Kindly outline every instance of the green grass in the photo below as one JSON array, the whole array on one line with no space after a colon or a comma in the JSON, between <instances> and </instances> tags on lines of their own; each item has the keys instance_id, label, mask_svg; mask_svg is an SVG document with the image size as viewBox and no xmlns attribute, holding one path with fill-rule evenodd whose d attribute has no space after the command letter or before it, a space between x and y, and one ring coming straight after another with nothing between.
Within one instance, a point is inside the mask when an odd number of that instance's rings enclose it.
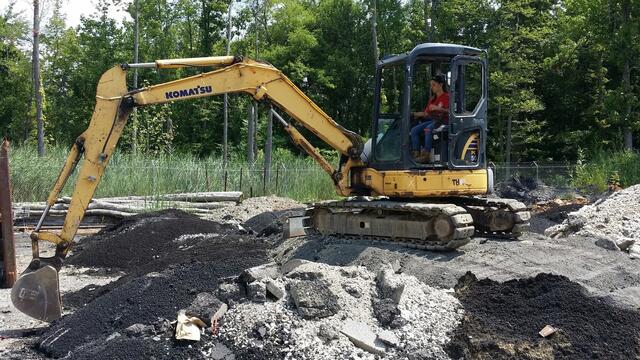
<instances>
[{"instance_id":1,"label":"green grass","mask_svg":"<svg viewBox=\"0 0 640 360\"><path fill-rule=\"evenodd\" d=\"M224 191L224 173L222 159L218 157L199 158L185 154L154 156L115 153L110 162L98 187L96 197L109 197L133 195L154 195L183 192L216 191ZM268 195L272 194L289 197L301 201L310 201L337 198L330 176L320 169L311 159L294 155L285 150L276 150L274 154L270 177L265 179L261 155L252 168L238 156L232 156L227 167L227 191L243 191L245 197ZM53 185L67 155L67 150L59 147L49 147L45 157L39 159L34 148L28 147L13 147L10 153L10 160L13 200L17 202L44 201ZM75 173L62 192L61 196L70 196L75 182ZM80 163L76 172L83 165Z\"/></svg>"},{"instance_id":2,"label":"green grass","mask_svg":"<svg viewBox=\"0 0 640 360\"><path fill-rule=\"evenodd\" d=\"M572 177L572 183L576 188L588 191L602 192L607 189L609 183L614 182L618 182L621 187L628 187L640 183L640 154L636 152L628 151L607 152L603 151L599 151L588 159L579 161Z\"/></svg>"}]
</instances>

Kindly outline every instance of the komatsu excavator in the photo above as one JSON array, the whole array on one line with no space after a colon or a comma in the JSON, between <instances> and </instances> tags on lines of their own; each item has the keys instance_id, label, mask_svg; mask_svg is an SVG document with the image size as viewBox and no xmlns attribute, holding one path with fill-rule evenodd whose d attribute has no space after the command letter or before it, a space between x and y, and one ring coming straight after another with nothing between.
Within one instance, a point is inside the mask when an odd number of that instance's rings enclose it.
<instances>
[{"instance_id":1,"label":"komatsu excavator","mask_svg":"<svg viewBox=\"0 0 640 360\"><path fill-rule=\"evenodd\" d=\"M47 201L46 209L31 236L33 259L12 289L12 302L20 311L40 320L51 321L61 316L58 272L73 243L73 239L122 133L129 114L136 107L198 98L228 93L245 93L259 101L269 101L341 154L336 168L291 124L278 117L292 140L314 159L331 177L338 193L348 199L318 203L308 210L307 222L313 230L324 235L405 243L412 247L433 250L453 250L469 242L474 233L495 234L517 237L528 227L529 214L525 206L517 201L484 196L492 191L493 176L486 159L487 121L487 52L471 47L449 44L425 43L404 54L386 57L377 64L370 140L365 143L359 135L342 127L324 112L280 71L268 64L234 56L158 60L152 63L123 64L112 68L103 74L98 83L95 108L89 126L76 140ZM412 157L409 132L415 123L411 113L423 109L430 95L430 80L436 75L445 78L451 99L443 121L432 131L433 147L429 162L423 163ZM211 71L165 83L137 89L127 89L126 72L133 68L163 68L212 67ZM83 156L82 162L62 230L59 234L40 230L47 213ZM50 257L40 257L39 241L55 243L55 254Z\"/></svg>"}]
</instances>

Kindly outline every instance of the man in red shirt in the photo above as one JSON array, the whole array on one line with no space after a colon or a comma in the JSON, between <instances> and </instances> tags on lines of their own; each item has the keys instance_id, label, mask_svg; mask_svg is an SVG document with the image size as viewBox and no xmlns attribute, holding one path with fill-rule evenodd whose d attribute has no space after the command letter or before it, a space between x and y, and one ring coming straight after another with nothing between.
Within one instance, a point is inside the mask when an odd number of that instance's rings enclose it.
<instances>
[{"instance_id":1,"label":"man in red shirt","mask_svg":"<svg viewBox=\"0 0 640 360\"><path fill-rule=\"evenodd\" d=\"M445 124L448 123L449 95L447 90L446 77L442 74L438 74L433 76L430 83L432 95L425 109L421 112L412 112L411 115L413 118L424 119L424 121L411 129L410 136L411 134L412 155L417 162L429 162L432 145L432 132L436 124L436 119L441 119ZM420 148L420 136L424 133L424 147Z\"/></svg>"}]
</instances>

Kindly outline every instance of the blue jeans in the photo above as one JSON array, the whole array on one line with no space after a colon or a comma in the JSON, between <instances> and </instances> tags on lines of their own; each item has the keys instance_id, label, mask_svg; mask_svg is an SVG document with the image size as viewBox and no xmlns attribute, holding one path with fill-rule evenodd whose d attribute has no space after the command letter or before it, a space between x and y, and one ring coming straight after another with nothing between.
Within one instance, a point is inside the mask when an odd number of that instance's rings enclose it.
<instances>
[{"instance_id":1,"label":"blue jeans","mask_svg":"<svg viewBox=\"0 0 640 360\"><path fill-rule=\"evenodd\" d=\"M424 134L424 150L430 152L432 148L432 132L435 126L435 121L429 118L424 122L417 125L412 128L410 133L411 139L412 150L416 151L420 150L420 138L421 134Z\"/></svg>"}]
</instances>

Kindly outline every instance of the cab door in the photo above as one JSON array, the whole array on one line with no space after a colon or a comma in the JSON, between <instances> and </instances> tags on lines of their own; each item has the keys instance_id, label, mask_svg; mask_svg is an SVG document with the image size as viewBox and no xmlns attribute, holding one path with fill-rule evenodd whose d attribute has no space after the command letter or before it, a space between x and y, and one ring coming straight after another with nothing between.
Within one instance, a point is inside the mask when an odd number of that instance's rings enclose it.
<instances>
[{"instance_id":1,"label":"cab door","mask_svg":"<svg viewBox=\"0 0 640 360\"><path fill-rule=\"evenodd\" d=\"M451 81L450 106L448 167L454 169L473 169L485 167L486 160L485 153L486 147L487 87L487 62L486 57L460 55L453 58L451 65Z\"/></svg>"}]
</instances>

